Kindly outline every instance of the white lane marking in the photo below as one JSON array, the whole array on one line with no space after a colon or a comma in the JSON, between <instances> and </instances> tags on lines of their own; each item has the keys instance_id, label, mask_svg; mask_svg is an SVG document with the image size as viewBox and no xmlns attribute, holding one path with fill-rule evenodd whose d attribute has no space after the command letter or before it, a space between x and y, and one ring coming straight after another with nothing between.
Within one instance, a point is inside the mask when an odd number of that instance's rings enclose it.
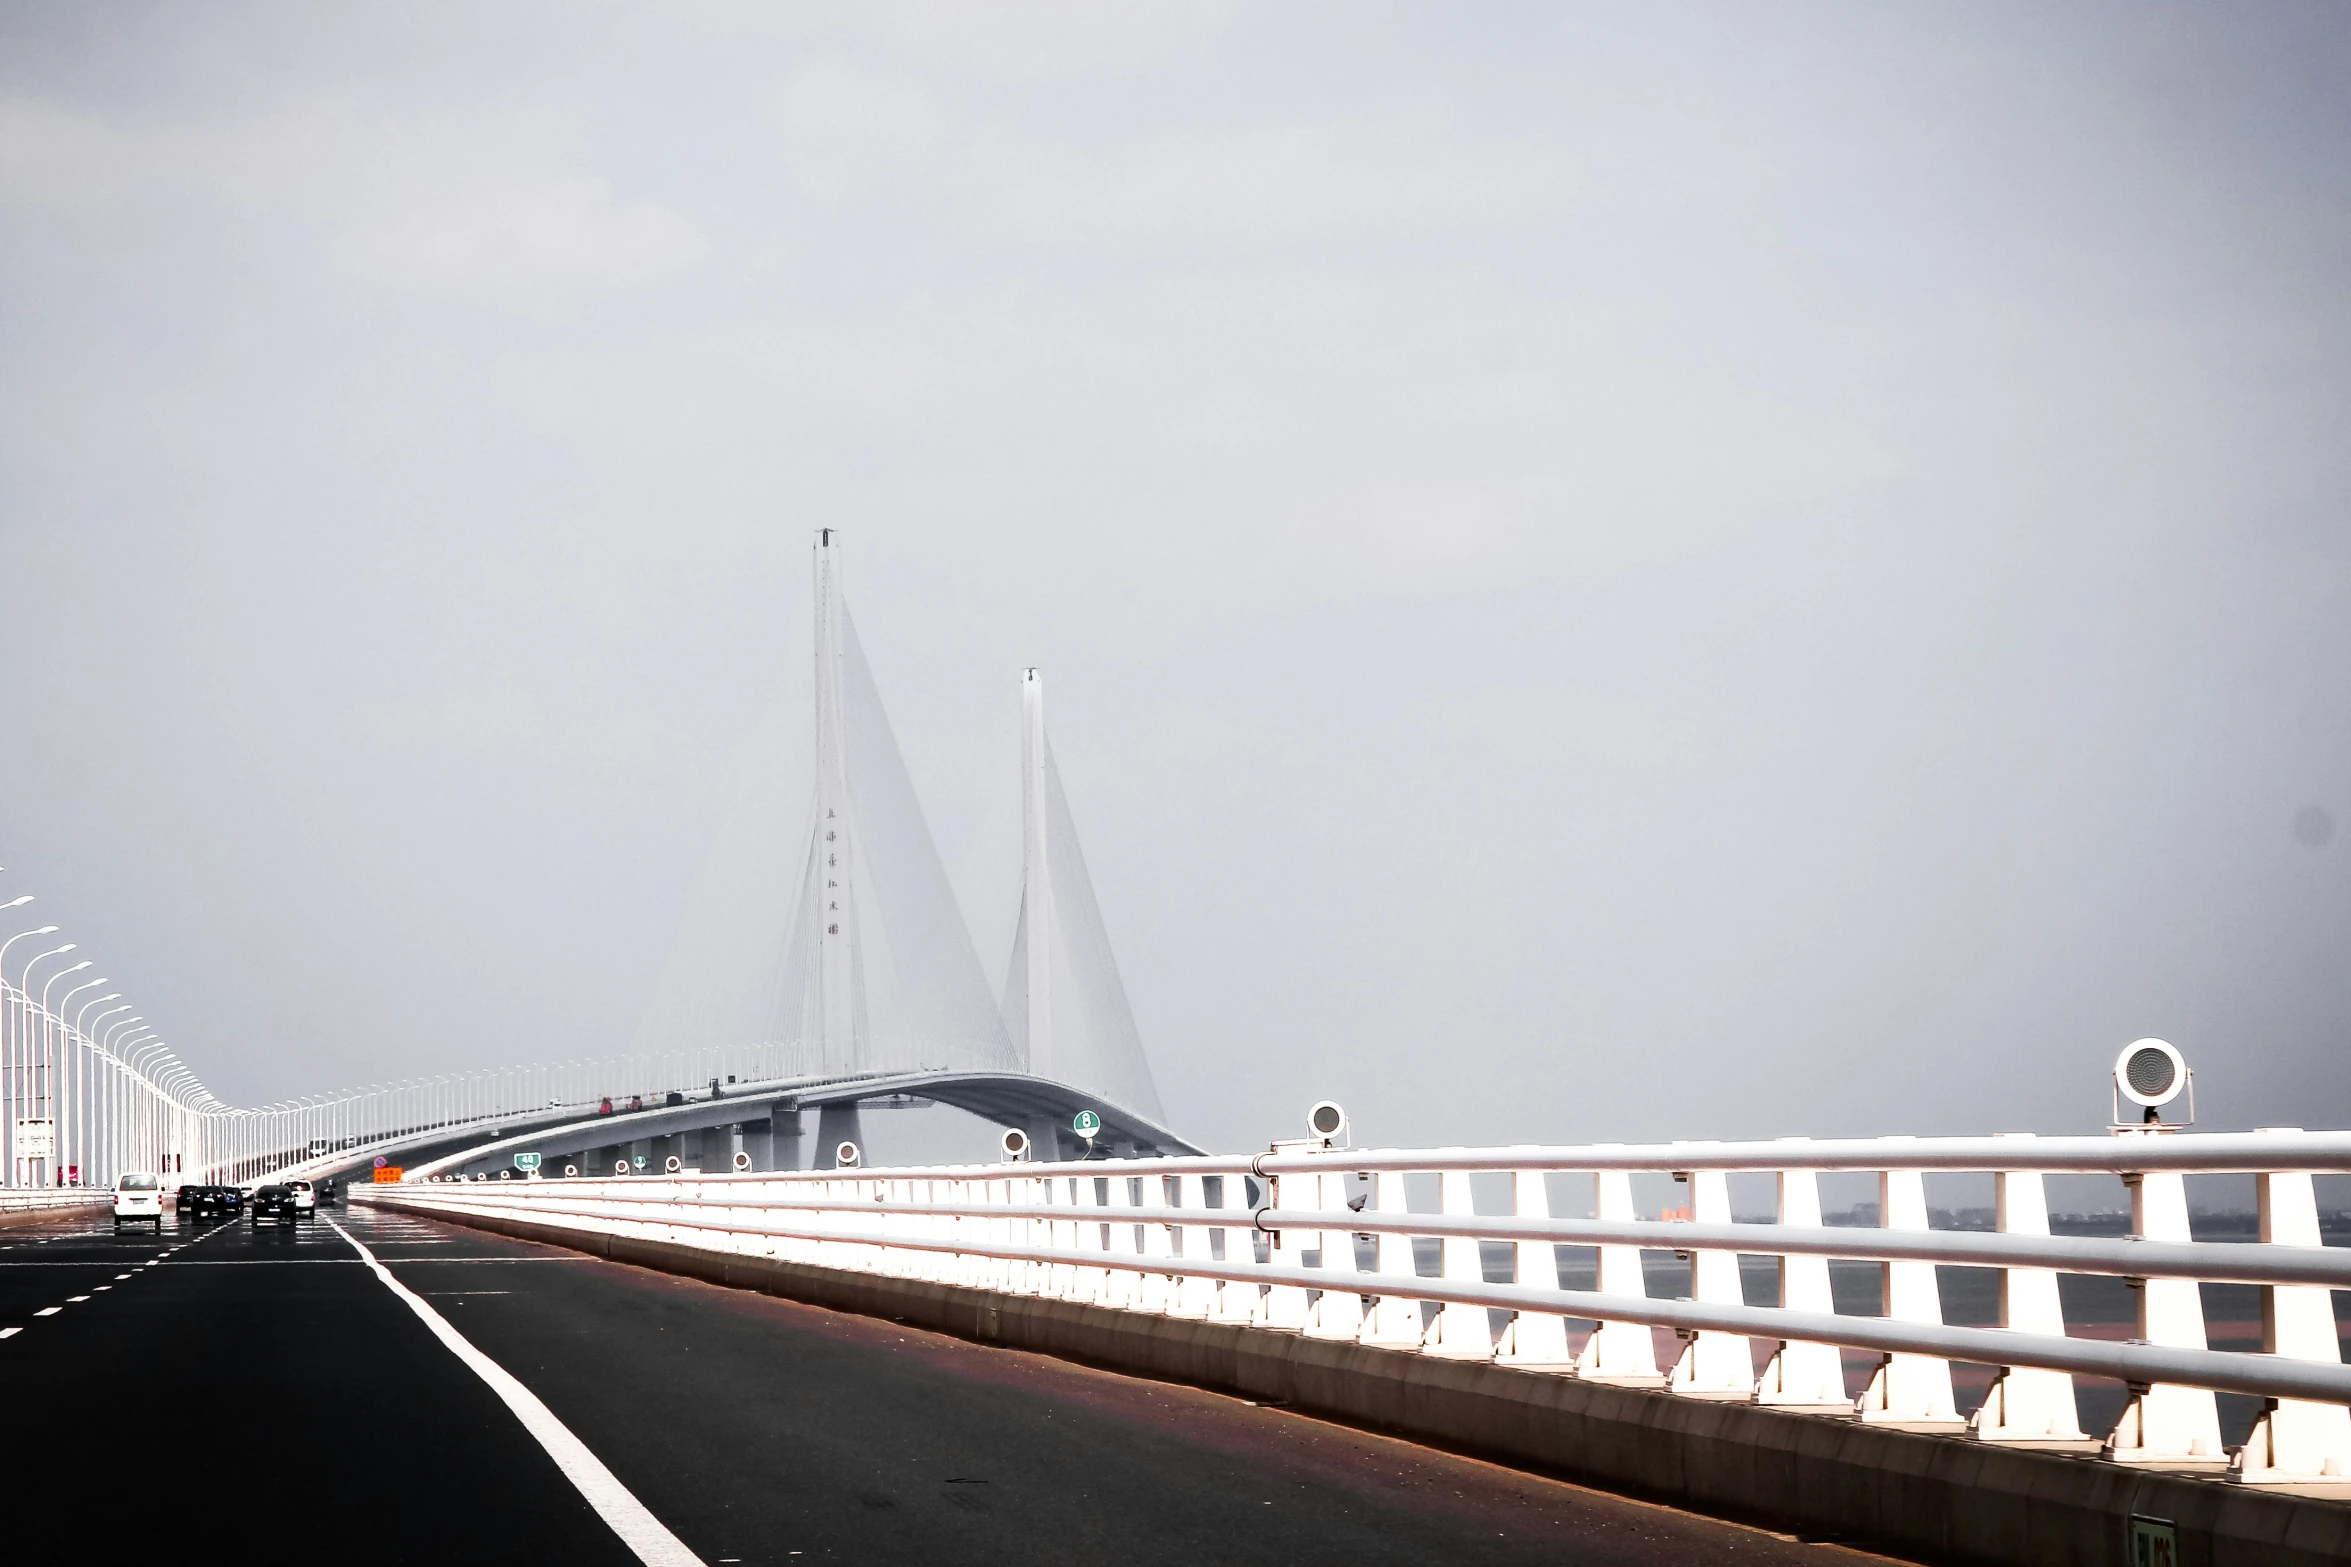
<instances>
[{"instance_id":1,"label":"white lane marking","mask_svg":"<svg viewBox=\"0 0 2351 1567\"><path fill-rule=\"evenodd\" d=\"M45 1317L58 1314L63 1308L56 1306L39 1309L33 1314L37 1317Z\"/></svg>"},{"instance_id":2,"label":"white lane marking","mask_svg":"<svg viewBox=\"0 0 2351 1567\"><path fill-rule=\"evenodd\" d=\"M442 1343L496 1392L605 1522L647 1567L705 1567L701 1559L663 1525L526 1386L464 1338L434 1308L394 1277L366 1246L330 1218L327 1222L350 1244L376 1276L421 1319Z\"/></svg>"},{"instance_id":3,"label":"white lane marking","mask_svg":"<svg viewBox=\"0 0 2351 1567\"><path fill-rule=\"evenodd\" d=\"M91 1297L87 1295L78 1295L69 1298L68 1303L82 1303L88 1301Z\"/></svg>"},{"instance_id":4,"label":"white lane marking","mask_svg":"<svg viewBox=\"0 0 2351 1567\"><path fill-rule=\"evenodd\" d=\"M21 1327L12 1326L5 1328L0 1328L0 1339L5 1339L14 1336L22 1331Z\"/></svg>"}]
</instances>

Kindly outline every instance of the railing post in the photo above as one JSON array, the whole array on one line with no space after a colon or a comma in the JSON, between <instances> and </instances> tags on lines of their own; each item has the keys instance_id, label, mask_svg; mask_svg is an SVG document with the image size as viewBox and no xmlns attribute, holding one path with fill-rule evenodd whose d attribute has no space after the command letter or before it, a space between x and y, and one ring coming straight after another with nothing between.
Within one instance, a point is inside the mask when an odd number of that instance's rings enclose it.
<instances>
[{"instance_id":1,"label":"railing post","mask_svg":"<svg viewBox=\"0 0 2351 1567\"><path fill-rule=\"evenodd\" d=\"M1497 1362L1531 1370L1568 1371L1574 1366L1563 1317L1552 1312L1517 1312L1506 1327L1496 1357ZM1555 1290L1559 1284L1555 1245L1549 1241L1521 1240L1515 1243L1514 1280L1521 1285ZM1513 1213L1519 1219L1549 1220L1550 1216L1545 1171L1521 1169L1513 1172Z\"/></svg>"},{"instance_id":2,"label":"railing post","mask_svg":"<svg viewBox=\"0 0 2351 1567\"><path fill-rule=\"evenodd\" d=\"M1153 1262L1165 1262L1173 1259L1172 1226L1161 1220L1147 1219L1141 1224L1143 1244L1141 1249L1147 1269L1140 1277L1136 1309L1159 1314L1173 1314L1176 1292L1173 1275L1150 1268ZM1163 1208L1167 1206L1167 1177L1159 1173L1141 1177L1143 1200L1144 1208Z\"/></svg>"},{"instance_id":3,"label":"railing post","mask_svg":"<svg viewBox=\"0 0 2351 1567\"><path fill-rule=\"evenodd\" d=\"M1224 1174L1219 1181L1219 1213L1235 1212L1247 1217L1247 1224L1218 1226L1213 1231L1212 1246L1220 1246L1223 1262L1254 1267L1256 1227L1246 1196L1246 1178L1239 1174ZM1254 1282L1218 1281L1216 1301L1209 1320L1232 1324L1248 1324L1257 1320L1261 1302L1261 1287Z\"/></svg>"},{"instance_id":4,"label":"railing post","mask_svg":"<svg viewBox=\"0 0 2351 1567\"><path fill-rule=\"evenodd\" d=\"M1761 1405L1818 1412L1850 1413L1853 1400L1844 1383L1841 1353L1835 1346L1803 1341L1783 1341L1768 1363L1757 1387L1756 1400ZM1779 1260L1779 1305L1787 1310L1826 1314L1835 1312L1827 1258L1813 1255L1783 1255ZM1812 1169L1787 1169L1777 1174L1777 1219L1781 1226L1819 1228L1822 1224L1817 1175ZM1780 1140L1799 1144L1810 1140L1798 1138Z\"/></svg>"},{"instance_id":5,"label":"railing post","mask_svg":"<svg viewBox=\"0 0 2351 1567\"><path fill-rule=\"evenodd\" d=\"M1107 1199L1106 1252L1111 1262L1100 1304L1134 1310L1139 1298L1141 1279L1131 1261L1137 1254L1134 1222L1130 1216L1133 1206L1130 1189L1130 1177L1121 1172L1109 1175L1101 1188ZM1114 1161L1110 1169L1118 1171Z\"/></svg>"},{"instance_id":6,"label":"railing post","mask_svg":"<svg viewBox=\"0 0 2351 1567\"><path fill-rule=\"evenodd\" d=\"M2083 1442L2072 1378L2068 1373L2028 1367L2000 1367L1985 1400L1969 1419L1969 1433L1980 1440L2004 1442ZM2041 1268L2009 1267L2002 1270L2000 1286L2000 1326L2017 1332L2063 1337L2065 1326L2056 1272ZM2044 1237L2050 1235L2042 1174L2032 1171L2003 1171L1994 1173L1998 1230L2005 1235ZM2033 1133L1998 1134L2028 1140Z\"/></svg>"},{"instance_id":7,"label":"railing post","mask_svg":"<svg viewBox=\"0 0 2351 1567\"><path fill-rule=\"evenodd\" d=\"M2351 1407L2296 1400L2275 1400L2259 1417L2246 1443L2233 1454L2229 1478L2240 1482L2267 1483L2351 1479ZM2274 1285L2263 1290L2263 1348L2268 1353L2322 1363L2341 1363L2340 1346L2330 1290L2321 1287ZM2256 1176L2261 1243L2314 1248L2324 1244L2318 1222L2312 1178L2307 1172L2272 1172Z\"/></svg>"},{"instance_id":8,"label":"railing post","mask_svg":"<svg viewBox=\"0 0 2351 1567\"><path fill-rule=\"evenodd\" d=\"M1393 1292L1377 1294L1359 1333L1359 1343L1417 1349L1423 1334L1421 1302L1415 1294ZM1383 1283L1392 1289L1416 1277L1411 1236L1383 1231L1374 1234L1376 1289ZM1408 1216L1404 1174L1393 1171L1375 1172L1370 1208L1384 1219Z\"/></svg>"},{"instance_id":9,"label":"railing post","mask_svg":"<svg viewBox=\"0 0 2351 1567\"><path fill-rule=\"evenodd\" d=\"M1491 1359L1494 1347L1487 1308L1449 1302L1441 1305L1422 1346L1424 1353L1438 1357L1480 1360ZM1481 1243L1473 1238L1446 1235L1441 1241L1442 1278L1454 1282L1483 1283ZM1449 1170L1440 1175L1441 1213L1448 1218L1475 1218L1470 1173Z\"/></svg>"},{"instance_id":10,"label":"railing post","mask_svg":"<svg viewBox=\"0 0 2351 1567\"><path fill-rule=\"evenodd\" d=\"M1100 1254L1104 1243L1100 1217L1101 1209L1096 1178L1090 1174L1068 1178L1072 1217L1071 1232L1073 1249L1084 1254ZM1063 1298L1091 1304L1103 1300L1108 1272L1100 1266L1078 1264L1071 1267L1067 1294Z\"/></svg>"},{"instance_id":11,"label":"railing post","mask_svg":"<svg viewBox=\"0 0 2351 1567\"><path fill-rule=\"evenodd\" d=\"M1654 1384L1659 1381L1652 1332L1645 1324L1601 1320L1576 1361L1578 1375L1593 1380ZM1603 1245L1598 1248L1598 1293L1636 1298L1647 1298L1640 1248L1626 1245ZM1596 1171L1595 1217L1603 1221L1629 1222L1635 1219L1629 1173L1620 1169Z\"/></svg>"},{"instance_id":12,"label":"railing post","mask_svg":"<svg viewBox=\"0 0 2351 1567\"><path fill-rule=\"evenodd\" d=\"M1280 1213L1310 1209L1318 1192L1318 1182L1312 1173L1301 1175L1268 1175L1270 1205L1274 1215L1266 1224L1270 1231L1269 1264L1272 1268L1298 1270L1303 1236L1283 1223ZM1257 1326L1286 1331L1302 1331L1308 1322L1308 1302L1305 1287L1273 1282L1258 1303ZM1275 1144L1273 1151L1279 1153L1307 1144Z\"/></svg>"},{"instance_id":13,"label":"railing post","mask_svg":"<svg viewBox=\"0 0 2351 1567\"><path fill-rule=\"evenodd\" d=\"M1319 1245L1322 1272L1334 1276L1314 1301L1305 1333L1308 1337L1352 1341L1360 1339L1363 1316L1353 1231L1323 1230ZM1323 1213L1346 1213L1345 1172L1319 1172L1315 1175L1316 1205Z\"/></svg>"},{"instance_id":14,"label":"railing post","mask_svg":"<svg viewBox=\"0 0 2351 1567\"><path fill-rule=\"evenodd\" d=\"M1714 1330L1700 1330L1690 1336L1667 1381L1668 1390L1685 1396L1746 1399L1754 1393L1756 1380L1749 1340L1743 1336ZM1693 1298L1701 1303L1744 1305L1737 1253L1706 1248L1692 1253ZM1725 1226L1732 1222L1725 1171L1704 1169L1691 1171L1692 1223Z\"/></svg>"},{"instance_id":15,"label":"railing post","mask_svg":"<svg viewBox=\"0 0 2351 1567\"><path fill-rule=\"evenodd\" d=\"M1218 1280L1188 1275L1178 1280L1168 1315L1191 1319L1207 1319L1213 1315L1217 1306ZM1186 1262L1201 1263L1212 1259L1208 1227L1198 1224L1184 1224L1178 1230L1179 1253ZM1206 1208L1205 1177L1187 1172L1177 1178L1178 1207L1187 1213L1198 1213Z\"/></svg>"},{"instance_id":16,"label":"railing post","mask_svg":"<svg viewBox=\"0 0 2351 1567\"><path fill-rule=\"evenodd\" d=\"M2164 1383L2132 1388L2132 1399L2103 1448L2104 1456L2118 1462L2203 1465L2225 1463L2213 1391ZM2133 1282L2138 1293L2139 1338L2150 1344L2203 1349L2206 1344L2199 1283L2193 1279L2148 1279ZM2133 1233L2145 1240L2191 1242L2183 1176L2175 1172L2151 1172L2123 1177L2132 1192ZM2116 1135L2139 1138L2161 1134L2128 1127Z\"/></svg>"},{"instance_id":17,"label":"railing post","mask_svg":"<svg viewBox=\"0 0 2351 1567\"><path fill-rule=\"evenodd\" d=\"M1046 1199L1057 1211L1051 1222L1054 1247L1061 1252L1079 1250L1079 1233L1084 1227L1085 1203L1079 1203L1079 1185L1091 1199L1092 1178L1082 1180L1072 1175L1057 1175L1046 1182ZM1063 1299L1067 1302L1089 1302L1098 1289L1099 1273L1073 1262L1053 1263L1053 1299ZM1093 1240L1086 1238L1083 1250L1093 1250Z\"/></svg>"},{"instance_id":18,"label":"railing post","mask_svg":"<svg viewBox=\"0 0 2351 1567\"><path fill-rule=\"evenodd\" d=\"M1949 1363L1938 1357L1896 1352L1884 1357L1854 1408L1861 1421L1934 1429L1963 1427L1954 1405ZM1934 1263L1891 1260L1882 1264L1884 1316L1892 1320L1939 1324L1943 1323ZM1880 1172L1880 1228L1922 1231L1929 1229L1922 1172L1911 1168Z\"/></svg>"}]
</instances>

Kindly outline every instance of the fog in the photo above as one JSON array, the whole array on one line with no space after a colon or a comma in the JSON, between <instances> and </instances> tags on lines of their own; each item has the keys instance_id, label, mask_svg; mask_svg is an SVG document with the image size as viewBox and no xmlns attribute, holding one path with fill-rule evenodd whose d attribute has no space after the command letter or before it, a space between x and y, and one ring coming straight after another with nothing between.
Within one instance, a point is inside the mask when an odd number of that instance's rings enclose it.
<instances>
[{"instance_id":1,"label":"fog","mask_svg":"<svg viewBox=\"0 0 2351 1567\"><path fill-rule=\"evenodd\" d=\"M682 946L707 954L714 887L753 899L802 827L812 533L841 529L858 627L988 975L1003 975L1019 893L1019 669L1045 669L1055 752L1170 1123L1214 1148L1292 1135L1315 1097L1339 1097L1374 1143L2099 1129L2119 1047L2158 1034L2187 1053L2206 1127L2351 1125L2351 612L2351 13L2338 6L855 6L14 6L0 17L0 896L66 928L223 1097L242 1104L415 1072L617 1051L661 1034Z\"/></svg>"}]
</instances>

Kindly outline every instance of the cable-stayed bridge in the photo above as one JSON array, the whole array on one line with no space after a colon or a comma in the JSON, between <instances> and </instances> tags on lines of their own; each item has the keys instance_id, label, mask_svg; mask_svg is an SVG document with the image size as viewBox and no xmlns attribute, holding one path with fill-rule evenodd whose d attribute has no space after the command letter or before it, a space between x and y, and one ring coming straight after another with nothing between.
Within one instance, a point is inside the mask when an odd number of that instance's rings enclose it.
<instances>
[{"instance_id":1,"label":"cable-stayed bridge","mask_svg":"<svg viewBox=\"0 0 2351 1567\"><path fill-rule=\"evenodd\" d=\"M1205 1154L1166 1125L1051 749L1038 671L1022 673L1023 878L1009 968L991 990L910 780L843 594L838 541L816 539L811 792L783 935L758 960L756 1021L741 1040L435 1075L247 1109L219 1102L95 963L46 924L0 938L0 1082L9 1170L0 1218L43 1222L33 1258L0 1241L0 1376L44 1415L42 1441L9 1456L12 1479L60 1492L92 1482L53 1454L116 1439L113 1411L153 1400L147 1348L231 1451L281 1451L288 1429L416 1433L371 1451L363 1508L405 1462L425 1502L347 1531L340 1554L396 1540L385 1559L475 1560L486 1537L528 1559L704 1562L991 1557L1160 1561L1828 1561L1821 1535L1933 1561L2312 1564L2351 1559L2351 1373L2343 1359L2351 1215L2321 1209L2321 1180L2351 1176L2351 1133L2196 1131L2187 1063L2158 1039L2123 1048L2102 1135L1360 1148L1332 1102L1263 1153ZM341 1216L209 1229L194 1209L154 1214L155 1240L54 1213L124 1171L267 1185L382 1166ZM862 1116L907 1103L950 1105L1005 1130L1001 1162L872 1166ZM285 1360L256 1421L194 1389L221 1323L256 1376ZM2225 1236L2191 1210L2191 1184L2251 1178L2256 1211ZM1675 1505L1619 1529L1606 1499L1547 1485L1559 1473ZM2053 1213L2049 1180L2102 1182L2121 1207L2089 1216ZM1994 1207L1961 1223L1929 1194L1953 1180L1989 1181ZM1369 1433L1407 1436L1523 1466L1513 1478ZM279 1412L324 1377L339 1380L307 1427ZM1152 1378L1114 1392L1046 1356ZM1823 1192L1859 1178L1876 1201L1833 1212ZM1282 1408L1359 1428L1342 1443ZM803 1306L752 1312L750 1292Z\"/></svg>"},{"instance_id":2,"label":"cable-stayed bridge","mask_svg":"<svg viewBox=\"0 0 2351 1567\"><path fill-rule=\"evenodd\" d=\"M56 983L92 965L57 966L73 943L38 952L12 982L0 966L8 1000L7 1149L11 1185L34 1187L103 1182L134 1166L234 1178L328 1173L359 1158L430 1164L462 1149L526 1134L603 1172L620 1159L647 1159L655 1170L681 1156L727 1169L743 1154L753 1170L833 1165L843 1143L863 1144L861 1104L943 1103L1025 1134L1041 1149L1076 1151L1075 1114L1093 1111L1104 1152L1197 1152L1164 1122L1158 1090L1130 1009L1045 730L1041 672L1022 671L1024 868L1012 965L1000 995L989 988L846 604L840 539L827 528L814 541L814 764L804 850L784 939L753 980L763 1000L753 1040L641 1050L628 1055L446 1072L244 1109L218 1101L131 1008L116 992L76 1005L93 980L52 996Z\"/></svg>"}]
</instances>

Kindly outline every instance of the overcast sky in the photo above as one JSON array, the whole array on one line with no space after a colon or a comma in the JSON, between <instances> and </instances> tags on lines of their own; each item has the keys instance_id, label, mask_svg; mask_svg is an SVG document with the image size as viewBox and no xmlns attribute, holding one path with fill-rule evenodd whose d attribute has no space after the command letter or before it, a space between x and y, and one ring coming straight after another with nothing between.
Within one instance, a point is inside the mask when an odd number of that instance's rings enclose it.
<instances>
[{"instance_id":1,"label":"overcast sky","mask_svg":"<svg viewBox=\"0 0 2351 1567\"><path fill-rule=\"evenodd\" d=\"M1329 1093L1373 1142L2097 1129L2114 1052L2150 1033L2186 1050L2208 1126L2351 1123L2351 9L2153 6L98 6L17 2L0 15L0 899L31 891L226 1098L246 1103L410 1071L620 1050L636 1037L746 779L796 834L807 781L761 772L803 714L812 530L843 530L851 604L989 976L1003 974L1018 886L1018 669L1044 666L1055 749L1171 1121L1215 1147L1286 1135Z\"/></svg>"}]
</instances>

